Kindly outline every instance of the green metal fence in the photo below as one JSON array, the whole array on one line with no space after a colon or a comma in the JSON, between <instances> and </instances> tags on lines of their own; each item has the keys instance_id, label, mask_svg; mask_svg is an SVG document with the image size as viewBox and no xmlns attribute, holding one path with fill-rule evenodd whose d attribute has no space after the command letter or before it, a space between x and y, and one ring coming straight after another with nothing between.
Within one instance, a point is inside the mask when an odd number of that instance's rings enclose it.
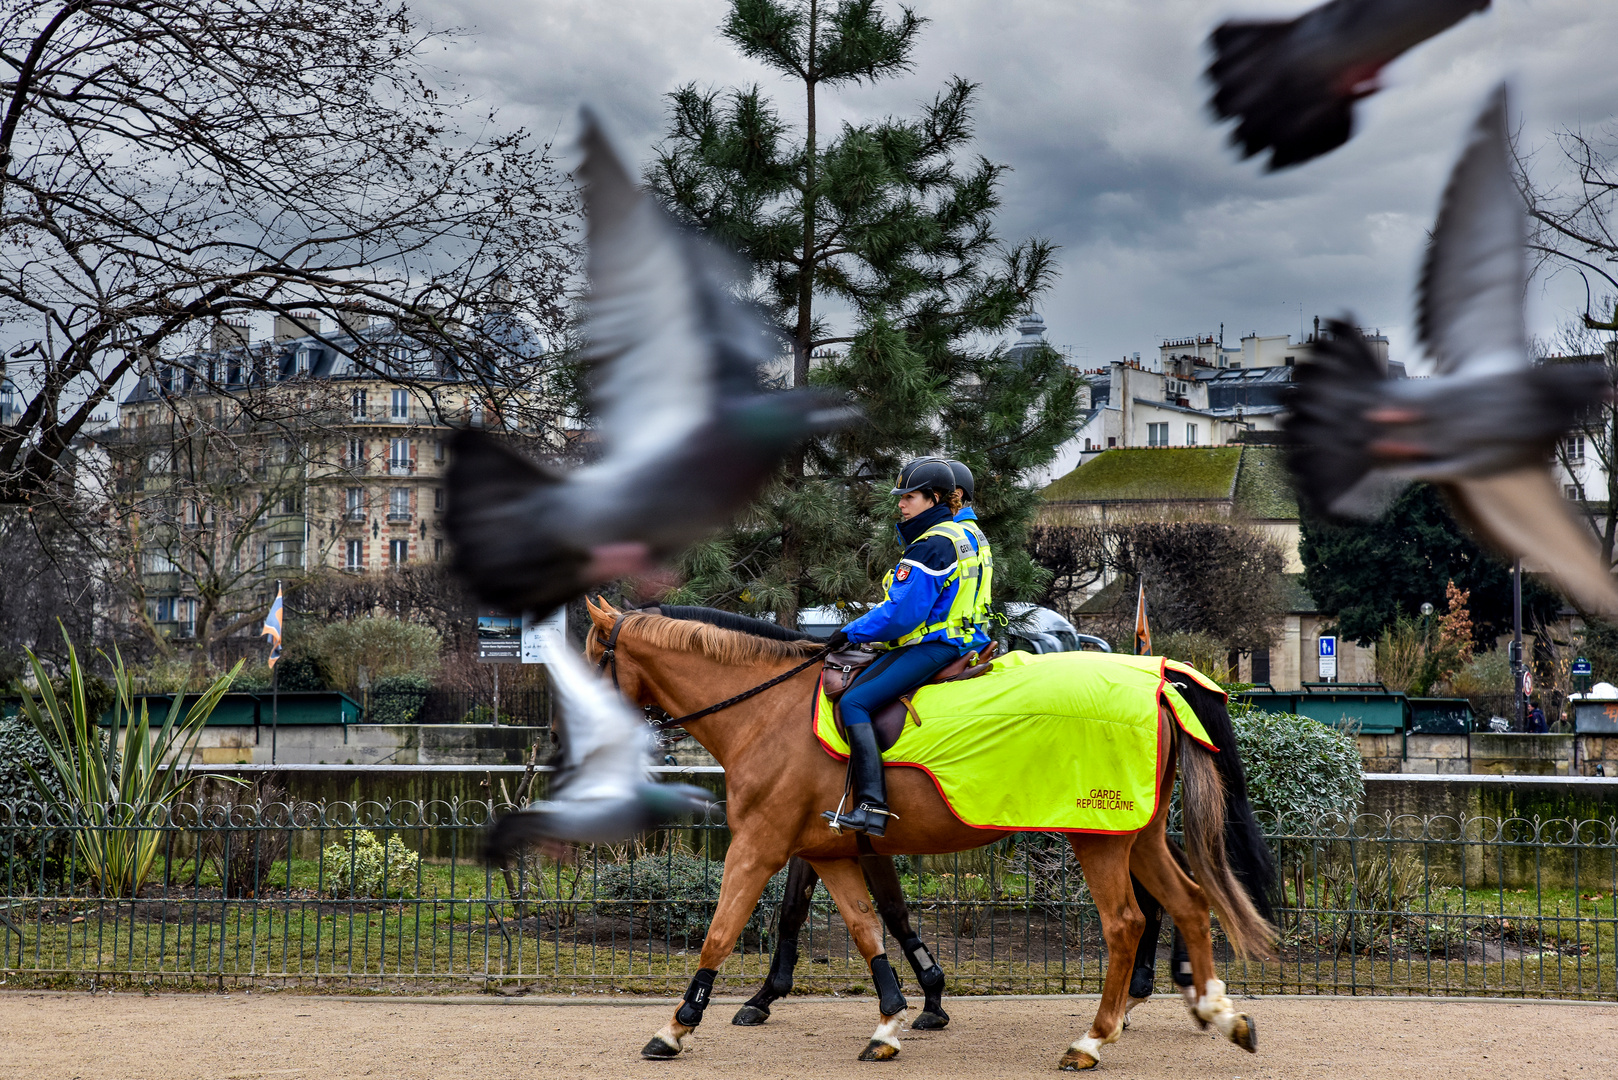
<instances>
[{"instance_id":1,"label":"green metal fence","mask_svg":"<svg viewBox=\"0 0 1618 1080\"><path fill-rule=\"evenodd\" d=\"M8 986L268 984L416 992L477 989L662 993L685 987L717 895L728 838L721 807L707 820L614 847L585 848L561 860L537 856L504 872L478 860L480 834L496 809L491 803L248 804L227 799L152 813L135 826L103 831L31 805L0 807L0 969ZM1222 975L1239 992L1478 995L1618 1000L1618 821L1539 821L1436 817L1269 823L1284 892L1280 960L1241 962L1217 939ZM1064 840L1044 834L1021 834L974 853L899 860L918 930L948 970L954 993L1098 991L1105 957L1097 914ZM799 990L865 992L868 972L822 892L800 940ZM749 991L765 974L782 879L778 876L721 974L726 991ZM152 848L150 873L135 897L114 897L85 873L87 845L140 843Z\"/></svg>"}]
</instances>

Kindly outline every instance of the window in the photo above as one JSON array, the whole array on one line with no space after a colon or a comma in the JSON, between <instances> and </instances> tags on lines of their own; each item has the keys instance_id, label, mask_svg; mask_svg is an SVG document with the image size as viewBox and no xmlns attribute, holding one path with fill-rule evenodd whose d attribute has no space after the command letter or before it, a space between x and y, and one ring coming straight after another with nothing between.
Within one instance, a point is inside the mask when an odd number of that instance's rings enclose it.
<instances>
[{"instance_id":1,"label":"window","mask_svg":"<svg viewBox=\"0 0 1618 1080\"><path fill-rule=\"evenodd\" d=\"M357 470L363 468L366 456L364 439L348 439L345 461L346 467Z\"/></svg>"},{"instance_id":2,"label":"window","mask_svg":"<svg viewBox=\"0 0 1618 1080\"><path fill-rule=\"evenodd\" d=\"M408 390L395 389L391 392L390 417L395 422L407 421L410 417L410 402Z\"/></svg>"},{"instance_id":3,"label":"window","mask_svg":"<svg viewBox=\"0 0 1618 1080\"><path fill-rule=\"evenodd\" d=\"M409 541L405 539L389 540L389 566L397 566L405 564L408 559L408 551Z\"/></svg>"},{"instance_id":4,"label":"window","mask_svg":"<svg viewBox=\"0 0 1618 1080\"><path fill-rule=\"evenodd\" d=\"M407 474L413 471L412 466L411 443L409 439L397 438L390 440L389 463L389 471L396 475Z\"/></svg>"},{"instance_id":5,"label":"window","mask_svg":"<svg viewBox=\"0 0 1618 1080\"><path fill-rule=\"evenodd\" d=\"M272 542L270 554L272 565L283 567L291 567L300 565L302 560L302 540L280 540Z\"/></svg>"},{"instance_id":6,"label":"window","mask_svg":"<svg viewBox=\"0 0 1618 1080\"><path fill-rule=\"evenodd\" d=\"M389 521L403 521L407 522L411 519L410 508L410 490L406 488L392 488L389 494L389 502L388 517Z\"/></svg>"},{"instance_id":7,"label":"window","mask_svg":"<svg viewBox=\"0 0 1618 1080\"><path fill-rule=\"evenodd\" d=\"M1107 448L1115 448L1117 444L1117 437L1107 437Z\"/></svg>"},{"instance_id":8,"label":"window","mask_svg":"<svg viewBox=\"0 0 1618 1080\"><path fill-rule=\"evenodd\" d=\"M442 464L445 460L445 448L443 440L435 440L434 445L434 462Z\"/></svg>"},{"instance_id":9,"label":"window","mask_svg":"<svg viewBox=\"0 0 1618 1080\"><path fill-rule=\"evenodd\" d=\"M158 550L146 552L146 572L156 574L177 572L179 567L167 552Z\"/></svg>"},{"instance_id":10,"label":"window","mask_svg":"<svg viewBox=\"0 0 1618 1080\"><path fill-rule=\"evenodd\" d=\"M1198 443L1198 425L1195 423L1187 423L1185 431L1185 445L1190 446L1196 446Z\"/></svg>"},{"instance_id":11,"label":"window","mask_svg":"<svg viewBox=\"0 0 1618 1080\"><path fill-rule=\"evenodd\" d=\"M1583 462L1585 458L1585 435L1570 435L1565 438L1564 443L1566 457L1569 462Z\"/></svg>"},{"instance_id":12,"label":"window","mask_svg":"<svg viewBox=\"0 0 1618 1080\"><path fill-rule=\"evenodd\" d=\"M1571 501L1582 501L1584 498L1584 492L1581 484L1572 484L1564 486L1564 494L1567 499Z\"/></svg>"},{"instance_id":13,"label":"window","mask_svg":"<svg viewBox=\"0 0 1618 1080\"><path fill-rule=\"evenodd\" d=\"M363 389L356 389L351 392L351 416L355 419L365 419L367 411L367 391Z\"/></svg>"},{"instance_id":14,"label":"window","mask_svg":"<svg viewBox=\"0 0 1618 1080\"><path fill-rule=\"evenodd\" d=\"M445 508L445 498L444 489L440 488L434 488L434 510L441 513Z\"/></svg>"},{"instance_id":15,"label":"window","mask_svg":"<svg viewBox=\"0 0 1618 1080\"><path fill-rule=\"evenodd\" d=\"M281 501L280 512L284 515L296 515L302 513L302 498L301 493L292 493L284 496Z\"/></svg>"},{"instance_id":16,"label":"window","mask_svg":"<svg viewBox=\"0 0 1618 1080\"><path fill-rule=\"evenodd\" d=\"M1084 442L1084 450L1089 451L1093 449L1092 444L1092 439L1086 438Z\"/></svg>"},{"instance_id":17,"label":"window","mask_svg":"<svg viewBox=\"0 0 1618 1080\"><path fill-rule=\"evenodd\" d=\"M347 517L352 521L362 521L366 518L365 507L365 489L360 487L349 487L346 492L346 503Z\"/></svg>"},{"instance_id":18,"label":"window","mask_svg":"<svg viewBox=\"0 0 1618 1080\"><path fill-rule=\"evenodd\" d=\"M1168 446L1168 422L1148 423L1148 446Z\"/></svg>"},{"instance_id":19,"label":"window","mask_svg":"<svg viewBox=\"0 0 1618 1080\"><path fill-rule=\"evenodd\" d=\"M364 540L352 539L346 542L345 562L344 569L352 571L356 571L364 569Z\"/></svg>"},{"instance_id":20,"label":"window","mask_svg":"<svg viewBox=\"0 0 1618 1080\"><path fill-rule=\"evenodd\" d=\"M1253 653L1252 659L1251 683L1270 683L1270 664L1271 658L1268 650L1258 650Z\"/></svg>"},{"instance_id":21,"label":"window","mask_svg":"<svg viewBox=\"0 0 1618 1080\"><path fill-rule=\"evenodd\" d=\"M435 539L433 542L433 561L441 561L443 550L443 543L442 539Z\"/></svg>"},{"instance_id":22,"label":"window","mask_svg":"<svg viewBox=\"0 0 1618 1080\"><path fill-rule=\"evenodd\" d=\"M173 622L177 620L179 604L179 597L160 597L149 602L148 608L150 616L154 622Z\"/></svg>"},{"instance_id":23,"label":"window","mask_svg":"<svg viewBox=\"0 0 1618 1080\"><path fill-rule=\"evenodd\" d=\"M306 349L299 349L295 351L294 370L295 374L306 375L310 372L312 364L312 350Z\"/></svg>"}]
</instances>

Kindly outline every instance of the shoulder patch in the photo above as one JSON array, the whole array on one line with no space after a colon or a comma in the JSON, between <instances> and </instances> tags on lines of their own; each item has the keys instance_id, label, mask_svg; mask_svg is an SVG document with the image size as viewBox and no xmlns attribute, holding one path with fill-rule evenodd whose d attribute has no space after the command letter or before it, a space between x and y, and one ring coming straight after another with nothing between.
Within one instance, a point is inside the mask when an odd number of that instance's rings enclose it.
<instances>
[{"instance_id":1,"label":"shoulder patch","mask_svg":"<svg viewBox=\"0 0 1618 1080\"><path fill-rule=\"evenodd\" d=\"M911 567L905 564L900 564L896 569L894 573L894 579L897 581L906 581L910 575Z\"/></svg>"}]
</instances>

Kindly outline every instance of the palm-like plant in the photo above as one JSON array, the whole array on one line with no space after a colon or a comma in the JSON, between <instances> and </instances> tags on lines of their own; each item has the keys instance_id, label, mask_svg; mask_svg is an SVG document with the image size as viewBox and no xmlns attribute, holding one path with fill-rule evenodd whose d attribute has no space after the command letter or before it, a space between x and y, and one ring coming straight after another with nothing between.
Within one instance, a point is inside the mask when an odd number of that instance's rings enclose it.
<instances>
[{"instance_id":1,"label":"palm-like plant","mask_svg":"<svg viewBox=\"0 0 1618 1080\"><path fill-rule=\"evenodd\" d=\"M159 729L153 733L144 701L136 715L134 680L117 651L113 658L116 695L113 726L103 747L98 716L91 715L85 692L83 670L71 640L65 699L57 694L37 656L28 652L39 690L39 701L24 689L22 709L44 738L62 789L53 789L32 765L26 767L43 800L73 827L75 849L85 869L108 897L133 897L145 881L158 855L167 808L196 779L179 768L189 762L206 721L242 667L241 662L210 685L181 717L185 695L177 694ZM128 730L120 750L117 732L127 723Z\"/></svg>"}]
</instances>

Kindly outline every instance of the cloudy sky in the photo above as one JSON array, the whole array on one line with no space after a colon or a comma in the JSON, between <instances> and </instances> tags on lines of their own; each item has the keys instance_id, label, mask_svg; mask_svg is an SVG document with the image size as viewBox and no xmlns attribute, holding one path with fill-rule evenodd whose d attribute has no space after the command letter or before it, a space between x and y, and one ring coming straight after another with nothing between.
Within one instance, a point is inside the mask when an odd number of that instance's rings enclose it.
<instances>
[{"instance_id":1,"label":"cloudy sky","mask_svg":"<svg viewBox=\"0 0 1618 1080\"><path fill-rule=\"evenodd\" d=\"M1134 351L1149 352L1164 337L1224 331L1228 342L1248 332L1296 334L1314 316L1348 311L1390 335L1395 359L1413 359L1411 292L1421 243L1464 131L1495 81L1510 76L1523 134L1549 172L1558 128L1597 128L1618 111L1618 4L1610 0L1501 0L1388 68L1382 93L1361 105L1357 137L1331 156L1272 177L1234 156L1204 112L1203 42L1211 26L1235 14L1295 15L1307 0L913 0L918 13L928 18L910 76L821 95L821 109L834 121L910 112L955 73L980 83L979 147L986 156L1011 166L1001 221L1004 236L1045 235L1060 245L1064 276L1043 307L1052 340L1088 366ZM662 130L664 93L688 81L719 88L759 81L796 114L797 96L757 64L740 58L716 33L727 0L414 0L417 12L437 26L462 28L464 39L435 59L504 116L569 145L579 105L588 102L605 116L627 149L643 160ZM1565 278L1536 282L1529 299L1532 330L1545 334L1583 305L1583 284Z\"/></svg>"}]
</instances>

